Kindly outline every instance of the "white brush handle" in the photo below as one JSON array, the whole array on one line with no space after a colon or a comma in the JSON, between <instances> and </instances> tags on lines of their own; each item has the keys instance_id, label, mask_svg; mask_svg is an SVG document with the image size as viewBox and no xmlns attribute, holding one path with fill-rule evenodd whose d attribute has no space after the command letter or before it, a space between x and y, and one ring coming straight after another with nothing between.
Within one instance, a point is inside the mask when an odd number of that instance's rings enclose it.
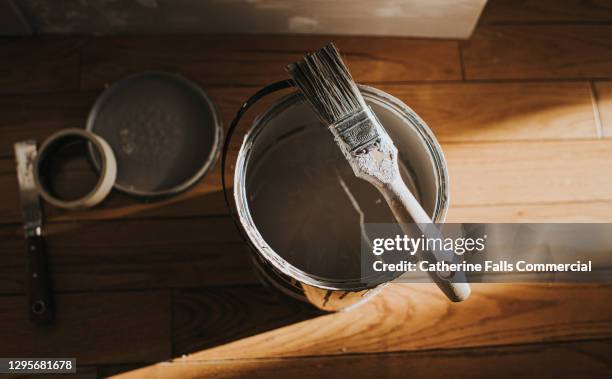
<instances>
[{"instance_id":1,"label":"white brush handle","mask_svg":"<svg viewBox=\"0 0 612 379\"><path fill-rule=\"evenodd\" d=\"M427 238L442 238L441 234L428 215L406 185L399 174L399 169L393 180L387 183L377 183L376 185L385 198L396 219L403 231L407 234L411 232L407 227L410 223L416 223L420 229ZM471 290L467 282L463 273L453 273L444 277L440 274L436 272L430 272L430 276L438 286L447 296L451 301L463 301L469 297ZM452 261L454 257L454 252L424 252L423 260L431 261L440 260Z\"/></svg>"},{"instance_id":2,"label":"white brush handle","mask_svg":"<svg viewBox=\"0 0 612 379\"><path fill-rule=\"evenodd\" d=\"M331 132L356 176L367 181L373 185L383 194L403 232L408 235L413 231L408 227L415 222L426 238L442 238L441 234L428 215L405 184L401 177L398 162L398 151L393 142L369 107L364 106L363 110L348 117L330 127ZM438 272L428 271L432 279L451 301L463 301L470 295L470 286L466 281L464 272L451 272L446 275ZM451 251L422 251L419 259L431 262L445 261L452 262L456 260L456 254Z\"/></svg>"},{"instance_id":3,"label":"white brush handle","mask_svg":"<svg viewBox=\"0 0 612 379\"><path fill-rule=\"evenodd\" d=\"M408 188L401 177L397 159L397 151L394 146L383 153L384 159L382 165L380 158L376 158L377 153L372 151L359 157L362 164L353 166L356 175L374 185L384 197L403 232L408 236L414 232L410 227L415 222L426 238L439 239L443 237L437 227ZM428 271L431 278L450 300L457 302L467 299L471 292L470 286L467 282L463 272L456 272L444 273L432 271ZM421 260L431 262L445 261L451 263L456 259L456 254L452 251L421 251L419 256ZM366 161L373 164L367 164L371 167L379 166L377 170L364 170Z\"/></svg>"},{"instance_id":4,"label":"white brush handle","mask_svg":"<svg viewBox=\"0 0 612 379\"><path fill-rule=\"evenodd\" d=\"M385 197L396 219L400 223L432 224L432 220L408 188L402 179L400 174L398 173L390 183L385 183L381 185Z\"/></svg>"}]
</instances>

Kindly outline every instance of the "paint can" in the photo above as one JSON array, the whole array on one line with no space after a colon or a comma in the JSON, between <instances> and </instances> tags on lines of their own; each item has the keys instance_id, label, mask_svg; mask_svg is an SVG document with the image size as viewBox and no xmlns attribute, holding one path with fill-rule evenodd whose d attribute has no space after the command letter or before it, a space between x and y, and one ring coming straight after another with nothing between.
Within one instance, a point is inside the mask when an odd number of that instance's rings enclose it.
<instances>
[{"instance_id":1,"label":"paint can","mask_svg":"<svg viewBox=\"0 0 612 379\"><path fill-rule=\"evenodd\" d=\"M237 224L251 248L256 270L265 283L287 295L327 311L345 310L367 301L383 286L364 283L360 276L361 239L369 237L364 235L364 223L395 223L386 202L373 186L355 177L330 134L298 92L293 92L277 100L255 119L244 136L234 166L233 189L226 192L226 199L231 203ZM400 170L405 181L435 222L444 222L449 203L449 185L447 167L442 151L432 132L421 118L402 101L376 88L359 85L364 97L383 124L399 150ZM229 146L234 129L244 110L253 102L273 91L289 87L291 82L277 82L272 90L263 89L244 105L230 129L225 143ZM225 169L229 149L225 146L222 165Z\"/></svg>"}]
</instances>

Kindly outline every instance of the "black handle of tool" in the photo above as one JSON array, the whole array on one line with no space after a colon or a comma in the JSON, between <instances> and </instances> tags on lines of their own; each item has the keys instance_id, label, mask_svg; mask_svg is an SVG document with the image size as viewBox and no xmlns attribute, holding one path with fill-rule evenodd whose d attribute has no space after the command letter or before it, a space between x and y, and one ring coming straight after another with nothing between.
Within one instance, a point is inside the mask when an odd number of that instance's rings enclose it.
<instances>
[{"instance_id":1,"label":"black handle of tool","mask_svg":"<svg viewBox=\"0 0 612 379\"><path fill-rule=\"evenodd\" d=\"M29 294L28 304L29 310L30 320L35 323L43 325L51 324L54 320L55 316L55 311L51 283L49 274L46 250L44 240L41 235L26 236L27 248L28 270Z\"/></svg>"}]
</instances>

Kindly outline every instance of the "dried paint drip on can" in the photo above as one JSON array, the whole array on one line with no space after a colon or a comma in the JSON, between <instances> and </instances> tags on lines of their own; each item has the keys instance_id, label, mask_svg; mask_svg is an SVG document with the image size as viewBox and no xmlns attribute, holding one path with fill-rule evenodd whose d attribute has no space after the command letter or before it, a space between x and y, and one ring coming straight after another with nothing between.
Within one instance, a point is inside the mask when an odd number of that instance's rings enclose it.
<instances>
[{"instance_id":1,"label":"dried paint drip on can","mask_svg":"<svg viewBox=\"0 0 612 379\"><path fill-rule=\"evenodd\" d=\"M245 137L238 156L234 178L234 196L240 225L245 233L253 250L258 270L268 283L288 294L325 310L340 310L364 301L371 289L360 278L361 243L369 243L363 225L367 223L394 223L394 218L381 194L370 184L356 177L328 131L299 94L293 93L279 100L258 117ZM403 178L424 208L436 222L444 221L448 205L448 175L443 154L431 131L411 109L399 100L375 88L360 86L366 100L383 124L399 150L400 166Z\"/></svg>"}]
</instances>

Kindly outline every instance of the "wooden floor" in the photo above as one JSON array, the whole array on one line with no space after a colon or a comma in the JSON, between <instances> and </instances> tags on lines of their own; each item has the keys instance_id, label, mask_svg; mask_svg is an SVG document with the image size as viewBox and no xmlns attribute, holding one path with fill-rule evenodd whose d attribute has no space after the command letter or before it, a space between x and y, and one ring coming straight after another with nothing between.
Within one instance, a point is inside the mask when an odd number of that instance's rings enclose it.
<instances>
[{"instance_id":1,"label":"wooden floor","mask_svg":"<svg viewBox=\"0 0 612 379\"><path fill-rule=\"evenodd\" d=\"M464 222L571 221L612 222L612 4L608 1L490 1L472 38L468 42L390 38L279 36L48 37L22 39L0 38L0 303L0 357L76 357L80 368L75 378L92 378L122 373L124 377L169 378L277 378L348 377L352 378L461 377L609 377L612 371L612 285L475 285L472 297L465 303L450 305L432 285L392 285L369 304L350 312L320 315L296 304L281 301L256 282L246 248L228 215L221 195L219 165L191 191L161 203L141 204L116 192L101 206L86 212L66 212L47 206L47 238L57 296L58 324L48 331L33 327L26 319L24 288L24 247L12 148L14 141L30 138L42 139L63 127L83 127L92 102L105 86L130 73L151 69L177 70L205 87L228 121L244 99L262 85L285 77L283 66L332 39L340 47L358 81L377 86L407 102L429 123L443 145L452 179L449 221Z\"/></svg>"}]
</instances>

